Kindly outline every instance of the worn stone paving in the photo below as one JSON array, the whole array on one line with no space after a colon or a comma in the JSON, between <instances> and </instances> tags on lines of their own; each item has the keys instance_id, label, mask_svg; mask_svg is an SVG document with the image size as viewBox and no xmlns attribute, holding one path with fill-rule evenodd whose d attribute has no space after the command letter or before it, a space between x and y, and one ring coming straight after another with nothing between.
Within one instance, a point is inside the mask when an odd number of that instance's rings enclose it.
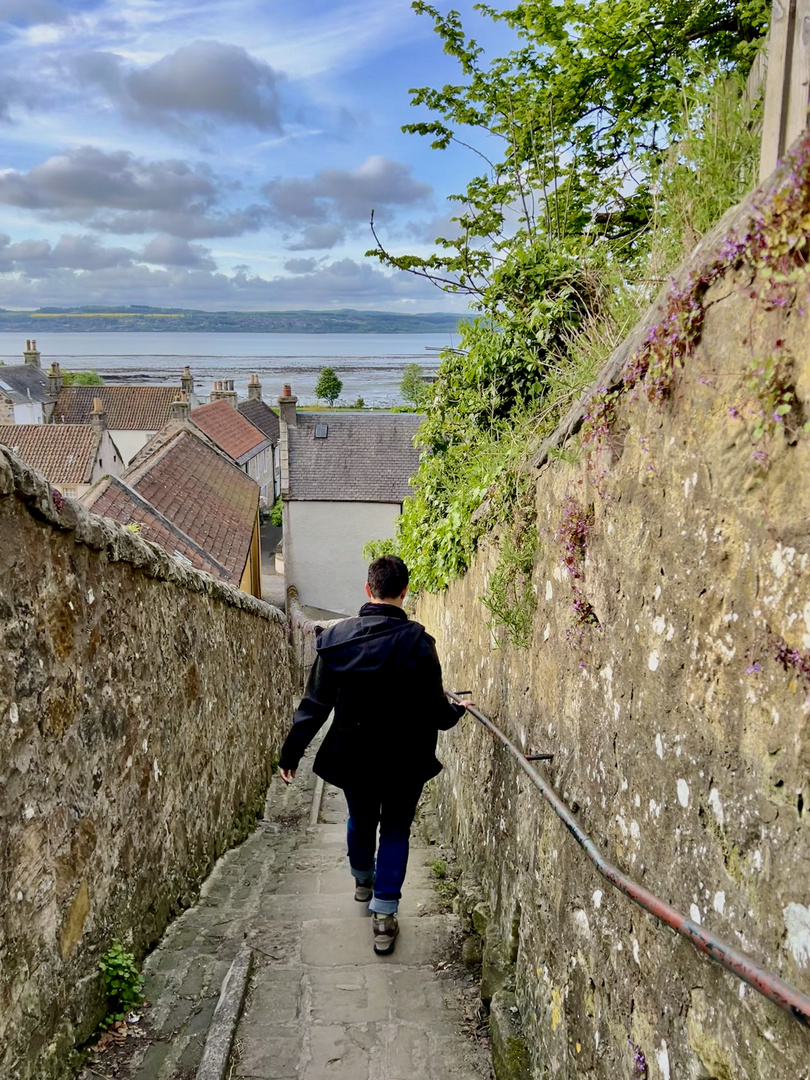
<instances>
[{"instance_id":1,"label":"worn stone paving","mask_svg":"<svg viewBox=\"0 0 810 1080\"><path fill-rule=\"evenodd\" d=\"M145 964L147 1008L141 1023L149 1038L128 1037L125 1046L92 1057L80 1080L115 1077L124 1080L192 1080L202 1055L205 1038L224 976L239 948L246 942L254 952L254 967L230 1072L232 1080L480 1080L491 1077L488 1053L462 1029L477 997L477 988L454 961L458 944L457 919L444 911L432 884L430 864L437 851L415 834L400 916L401 931L393 956L375 957L366 906L355 902L345 854L345 806L341 793L326 787L318 825L308 825L314 780L304 768L294 786L286 790L276 777L270 791L264 818L248 841L222 858L204 887L199 902L177 919Z\"/></svg>"}]
</instances>

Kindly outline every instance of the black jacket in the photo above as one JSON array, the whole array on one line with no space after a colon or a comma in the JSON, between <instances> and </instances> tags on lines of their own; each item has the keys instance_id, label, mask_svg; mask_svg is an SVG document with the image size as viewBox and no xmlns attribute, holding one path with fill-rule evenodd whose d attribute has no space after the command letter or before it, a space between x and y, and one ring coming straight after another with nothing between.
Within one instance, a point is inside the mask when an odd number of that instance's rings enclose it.
<instances>
[{"instance_id":1,"label":"black jacket","mask_svg":"<svg viewBox=\"0 0 810 1080\"><path fill-rule=\"evenodd\" d=\"M338 788L423 783L443 768L435 755L438 731L453 727L465 710L446 699L442 687L442 675L434 640L420 623L412 621L395 605L365 604L357 617L345 620L321 633L317 641L317 655L302 699L282 749L280 768L296 769L305 750L334 708L334 720L314 760L314 772Z\"/></svg>"}]
</instances>

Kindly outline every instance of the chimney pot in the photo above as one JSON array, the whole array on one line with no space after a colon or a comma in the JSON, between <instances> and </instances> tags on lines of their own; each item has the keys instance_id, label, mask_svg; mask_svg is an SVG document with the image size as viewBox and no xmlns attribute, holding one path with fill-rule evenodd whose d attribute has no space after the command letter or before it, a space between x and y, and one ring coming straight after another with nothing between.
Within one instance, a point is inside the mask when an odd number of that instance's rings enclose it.
<instances>
[{"instance_id":1,"label":"chimney pot","mask_svg":"<svg viewBox=\"0 0 810 1080\"><path fill-rule=\"evenodd\" d=\"M185 392L181 391L176 399L170 404L170 416L173 421L189 421L191 409L190 402Z\"/></svg>"},{"instance_id":2,"label":"chimney pot","mask_svg":"<svg viewBox=\"0 0 810 1080\"><path fill-rule=\"evenodd\" d=\"M258 374L254 373L249 376L248 391L248 400L253 400L262 401L262 388L259 379Z\"/></svg>"},{"instance_id":3,"label":"chimney pot","mask_svg":"<svg viewBox=\"0 0 810 1080\"><path fill-rule=\"evenodd\" d=\"M38 368L40 367L40 354L37 350L35 340L31 339L32 340L26 340L26 348L24 352L24 361L26 364L30 364Z\"/></svg>"},{"instance_id":4,"label":"chimney pot","mask_svg":"<svg viewBox=\"0 0 810 1080\"><path fill-rule=\"evenodd\" d=\"M59 364L53 361L48 374L48 390L50 395L55 398L61 391L63 382Z\"/></svg>"},{"instance_id":5,"label":"chimney pot","mask_svg":"<svg viewBox=\"0 0 810 1080\"><path fill-rule=\"evenodd\" d=\"M107 414L105 409L103 400L99 397L94 397L93 402L93 407L90 418L90 422L97 430L102 431L106 430L107 426Z\"/></svg>"},{"instance_id":6,"label":"chimney pot","mask_svg":"<svg viewBox=\"0 0 810 1080\"><path fill-rule=\"evenodd\" d=\"M286 382L283 386L282 394L278 399L280 418L285 425L292 426L297 426L297 421L296 404L298 400L296 396L292 394L291 384Z\"/></svg>"}]
</instances>

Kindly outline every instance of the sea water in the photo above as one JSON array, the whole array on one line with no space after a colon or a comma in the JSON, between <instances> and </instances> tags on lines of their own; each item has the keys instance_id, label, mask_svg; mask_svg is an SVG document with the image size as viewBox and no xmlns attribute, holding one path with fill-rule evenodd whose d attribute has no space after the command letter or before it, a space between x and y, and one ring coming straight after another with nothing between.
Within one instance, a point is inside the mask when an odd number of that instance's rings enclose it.
<instances>
[{"instance_id":1,"label":"sea water","mask_svg":"<svg viewBox=\"0 0 810 1080\"><path fill-rule=\"evenodd\" d=\"M437 369L439 349L458 344L458 335L445 333L399 334L310 334L143 332L42 332L36 339L45 371L54 360L65 370L96 370L106 382L145 382L179 385L181 371L186 364L191 368L197 394L207 398L214 380L231 378L241 399L246 396L248 379L251 373L258 374L265 400L271 404L280 393L283 383L289 382L302 404L312 403L319 372L324 366L331 366L343 383L340 403L350 404L362 396L366 405L389 405L399 403L399 384L406 365L417 362L429 374ZM4 363L21 363L25 341L18 332L1 332L0 357Z\"/></svg>"}]
</instances>

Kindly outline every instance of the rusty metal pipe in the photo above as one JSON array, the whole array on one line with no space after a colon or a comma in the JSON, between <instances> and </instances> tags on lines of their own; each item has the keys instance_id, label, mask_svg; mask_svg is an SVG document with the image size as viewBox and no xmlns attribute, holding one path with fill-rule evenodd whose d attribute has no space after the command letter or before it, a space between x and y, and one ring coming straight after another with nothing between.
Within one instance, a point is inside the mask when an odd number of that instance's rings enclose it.
<instances>
[{"instance_id":1,"label":"rusty metal pipe","mask_svg":"<svg viewBox=\"0 0 810 1080\"><path fill-rule=\"evenodd\" d=\"M590 838L582 829L565 803L532 766L513 742L476 707L467 704L467 709L487 730L507 747L519 766L539 791L604 878L635 903L668 925L703 953L781 1008L806 1028L810 1028L810 998L796 989L743 953L688 918L672 906L650 892L607 861ZM456 703L465 704L458 694L447 692L447 696Z\"/></svg>"}]
</instances>

